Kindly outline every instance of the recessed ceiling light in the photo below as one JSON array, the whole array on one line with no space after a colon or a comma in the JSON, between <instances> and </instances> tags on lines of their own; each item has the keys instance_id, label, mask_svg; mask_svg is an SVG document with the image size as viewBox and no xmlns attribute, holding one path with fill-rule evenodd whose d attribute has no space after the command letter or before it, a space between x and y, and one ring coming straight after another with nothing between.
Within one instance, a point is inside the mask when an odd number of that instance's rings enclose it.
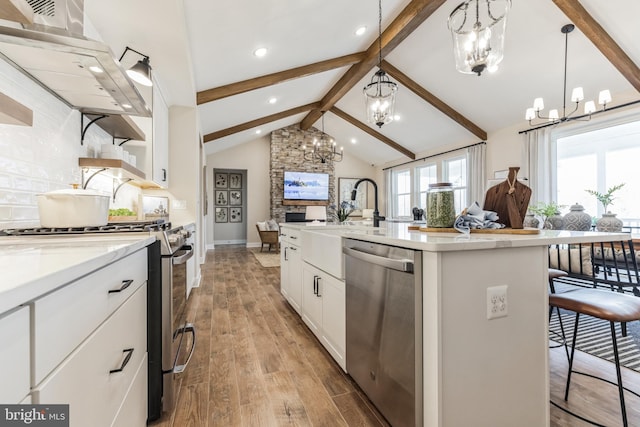
<instances>
[{"instance_id":1,"label":"recessed ceiling light","mask_svg":"<svg viewBox=\"0 0 640 427\"><path fill-rule=\"evenodd\" d=\"M129 104L123 103L122 106L123 108L128 109L132 108L133 107Z\"/></svg>"},{"instance_id":2,"label":"recessed ceiling light","mask_svg":"<svg viewBox=\"0 0 640 427\"><path fill-rule=\"evenodd\" d=\"M100 67L93 65L89 67L90 70L95 73L101 73L104 71Z\"/></svg>"},{"instance_id":3,"label":"recessed ceiling light","mask_svg":"<svg viewBox=\"0 0 640 427\"><path fill-rule=\"evenodd\" d=\"M353 144L356 144L357 142L358 141L354 138L353 138L349 141Z\"/></svg>"},{"instance_id":4,"label":"recessed ceiling light","mask_svg":"<svg viewBox=\"0 0 640 427\"><path fill-rule=\"evenodd\" d=\"M400 115L394 115L394 121L399 121L401 119Z\"/></svg>"},{"instance_id":5,"label":"recessed ceiling light","mask_svg":"<svg viewBox=\"0 0 640 427\"><path fill-rule=\"evenodd\" d=\"M277 102L277 98L275 97L271 97L271 99L270 97L268 101L269 103L270 104L275 104Z\"/></svg>"},{"instance_id":6,"label":"recessed ceiling light","mask_svg":"<svg viewBox=\"0 0 640 427\"><path fill-rule=\"evenodd\" d=\"M261 134L262 130L261 132L261 129L258 129L254 132L257 134Z\"/></svg>"},{"instance_id":7,"label":"recessed ceiling light","mask_svg":"<svg viewBox=\"0 0 640 427\"><path fill-rule=\"evenodd\" d=\"M268 51L267 48L262 47L260 48L259 48L254 51L254 55L257 57L264 57Z\"/></svg>"},{"instance_id":8,"label":"recessed ceiling light","mask_svg":"<svg viewBox=\"0 0 640 427\"><path fill-rule=\"evenodd\" d=\"M365 26L361 26L363 27L359 27L355 32L356 35L359 36L363 35L366 31L367 27Z\"/></svg>"}]
</instances>

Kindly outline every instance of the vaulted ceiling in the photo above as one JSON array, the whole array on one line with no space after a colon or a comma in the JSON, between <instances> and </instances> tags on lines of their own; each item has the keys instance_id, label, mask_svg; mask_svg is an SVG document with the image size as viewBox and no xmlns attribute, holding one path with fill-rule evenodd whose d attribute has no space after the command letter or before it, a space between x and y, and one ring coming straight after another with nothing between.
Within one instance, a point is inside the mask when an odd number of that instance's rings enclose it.
<instances>
[{"instance_id":1,"label":"vaulted ceiling","mask_svg":"<svg viewBox=\"0 0 640 427\"><path fill-rule=\"evenodd\" d=\"M254 139L282 127L298 123L304 128L322 128L320 117L325 110L324 131L336 138L346 151L376 166L394 160L408 160L419 153L486 140L489 133L514 126L514 143L518 143L516 130L528 127L523 114L536 97L543 96L548 107L562 108L564 37L559 28L571 21L577 28L569 37L567 87L584 86L585 99L595 99L600 89L610 89L614 99L612 106L640 98L640 27L636 22L640 12L638 0L513 0L507 23L505 57L497 72L480 76L459 74L455 69L451 37L447 27L447 17L461 0L382 0L382 67L399 86L396 111L401 118L380 128L366 123L362 90L377 68L378 4L371 0L237 0L224 6L207 0L169 0L162 10L149 0L134 2L119 1L125 9L132 3L149 3L148 19L143 20L144 36L125 25L111 29L101 23L109 9L92 0L84 2L101 34L106 31L105 39L135 46L149 55L170 100L177 104L197 103L207 153L213 153ZM258 58L252 54L257 47L269 48L266 57ZM354 32L360 26L368 27L364 35L356 36ZM134 19L121 14L117 20ZM278 100L274 105L268 102L272 96Z\"/></svg>"}]
</instances>

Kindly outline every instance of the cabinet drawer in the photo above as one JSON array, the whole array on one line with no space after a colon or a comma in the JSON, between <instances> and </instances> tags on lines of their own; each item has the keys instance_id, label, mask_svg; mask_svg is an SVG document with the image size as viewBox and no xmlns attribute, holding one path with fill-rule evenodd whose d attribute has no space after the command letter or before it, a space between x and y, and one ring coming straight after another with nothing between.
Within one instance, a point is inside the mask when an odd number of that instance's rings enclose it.
<instances>
[{"instance_id":1,"label":"cabinet drawer","mask_svg":"<svg viewBox=\"0 0 640 427\"><path fill-rule=\"evenodd\" d=\"M85 341L40 385L33 392L34 398L38 404L70 404L70 427L91 427L110 426L122 404L136 373L146 354L146 286L143 286L128 300ZM130 358L126 364L126 349L133 349ZM120 372L109 372L121 368Z\"/></svg>"},{"instance_id":2,"label":"cabinet drawer","mask_svg":"<svg viewBox=\"0 0 640 427\"><path fill-rule=\"evenodd\" d=\"M72 351L147 280L147 253L146 248L113 263L50 294L34 302L34 345L35 353L33 386L38 384ZM123 291L117 291L130 283Z\"/></svg>"},{"instance_id":3,"label":"cabinet drawer","mask_svg":"<svg viewBox=\"0 0 640 427\"><path fill-rule=\"evenodd\" d=\"M139 366L132 383L123 401L119 411L111 427L145 427L147 418L147 404L148 400L147 383L147 377L148 373L147 366L147 359L146 355Z\"/></svg>"},{"instance_id":4,"label":"cabinet drawer","mask_svg":"<svg viewBox=\"0 0 640 427\"><path fill-rule=\"evenodd\" d=\"M298 246L301 244L300 235L300 230L298 229L288 228L284 227L286 228L281 228L281 240Z\"/></svg>"},{"instance_id":5,"label":"cabinet drawer","mask_svg":"<svg viewBox=\"0 0 640 427\"><path fill-rule=\"evenodd\" d=\"M0 381L0 402L7 404L16 404L28 395L30 386L29 357L29 307L24 307L0 317L0 366L2 370L2 381Z\"/></svg>"}]
</instances>

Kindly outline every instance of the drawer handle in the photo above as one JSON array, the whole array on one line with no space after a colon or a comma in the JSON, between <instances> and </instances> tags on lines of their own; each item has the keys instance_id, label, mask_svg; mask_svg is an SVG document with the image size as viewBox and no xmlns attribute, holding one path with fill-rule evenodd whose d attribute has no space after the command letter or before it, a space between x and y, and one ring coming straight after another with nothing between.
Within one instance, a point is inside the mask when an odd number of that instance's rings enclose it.
<instances>
[{"instance_id":1,"label":"drawer handle","mask_svg":"<svg viewBox=\"0 0 640 427\"><path fill-rule=\"evenodd\" d=\"M110 374L120 372L124 371L123 370L129 362L133 353L134 349L130 348L128 349L123 350L123 353L127 353L120 367L120 368L112 370L109 371Z\"/></svg>"},{"instance_id":2,"label":"drawer handle","mask_svg":"<svg viewBox=\"0 0 640 427\"><path fill-rule=\"evenodd\" d=\"M111 290L108 291L109 294L114 293L118 293L123 291L129 287L133 282L132 278L128 280L124 280L122 281L122 285L119 289Z\"/></svg>"},{"instance_id":3,"label":"drawer handle","mask_svg":"<svg viewBox=\"0 0 640 427\"><path fill-rule=\"evenodd\" d=\"M291 239L297 240L297 237L295 236L290 236Z\"/></svg>"}]
</instances>

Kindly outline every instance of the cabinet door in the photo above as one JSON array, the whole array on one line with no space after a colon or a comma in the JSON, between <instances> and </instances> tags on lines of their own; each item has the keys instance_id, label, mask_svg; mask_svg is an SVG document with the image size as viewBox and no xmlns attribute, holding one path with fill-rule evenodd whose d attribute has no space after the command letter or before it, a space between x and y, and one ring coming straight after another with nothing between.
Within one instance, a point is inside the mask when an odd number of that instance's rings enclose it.
<instances>
[{"instance_id":1,"label":"cabinet door","mask_svg":"<svg viewBox=\"0 0 640 427\"><path fill-rule=\"evenodd\" d=\"M287 255L289 259L288 284L288 292L289 300L294 309L300 314L301 312L303 285L303 264L301 254L301 250L299 246L290 245L289 250Z\"/></svg>"},{"instance_id":2,"label":"cabinet door","mask_svg":"<svg viewBox=\"0 0 640 427\"><path fill-rule=\"evenodd\" d=\"M321 278L321 272L308 264L304 263L302 269L303 278L302 301L302 319L317 337L321 339L323 294L324 284Z\"/></svg>"},{"instance_id":3,"label":"cabinet door","mask_svg":"<svg viewBox=\"0 0 640 427\"><path fill-rule=\"evenodd\" d=\"M159 88L158 82L154 80L153 91L153 134L152 165L153 171L152 180L156 183L165 188L169 186L169 172L168 168L169 160L169 114L168 107Z\"/></svg>"},{"instance_id":4,"label":"cabinet door","mask_svg":"<svg viewBox=\"0 0 640 427\"><path fill-rule=\"evenodd\" d=\"M30 349L29 336L30 332L29 317L29 307L23 307L7 315L0 316L0 366L2 370L2 379L0 383L0 403L9 404L15 404L28 395L30 387L30 378L29 357Z\"/></svg>"},{"instance_id":5,"label":"cabinet door","mask_svg":"<svg viewBox=\"0 0 640 427\"><path fill-rule=\"evenodd\" d=\"M288 301L289 297L289 290L290 286L289 281L290 259L290 250L288 244L283 244L281 249L280 256L281 260L280 264L281 280L281 293Z\"/></svg>"},{"instance_id":6,"label":"cabinet door","mask_svg":"<svg viewBox=\"0 0 640 427\"><path fill-rule=\"evenodd\" d=\"M322 306L322 317L323 321L322 326L323 332L321 340L323 344L342 368L346 370L345 347L346 349L346 325L345 282L323 273L321 277L321 287L323 303Z\"/></svg>"}]
</instances>

